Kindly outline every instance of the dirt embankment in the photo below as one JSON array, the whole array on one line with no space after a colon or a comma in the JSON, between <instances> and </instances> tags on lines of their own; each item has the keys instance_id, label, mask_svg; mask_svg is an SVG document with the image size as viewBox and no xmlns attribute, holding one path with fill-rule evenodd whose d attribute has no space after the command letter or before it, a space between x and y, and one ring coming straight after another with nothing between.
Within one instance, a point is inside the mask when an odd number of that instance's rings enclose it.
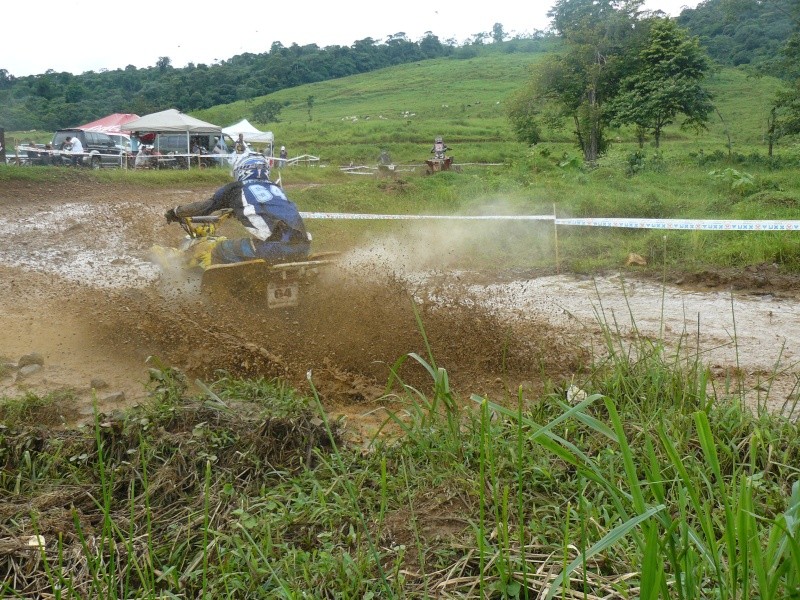
<instances>
[{"instance_id":1,"label":"dirt embankment","mask_svg":"<svg viewBox=\"0 0 800 600\"><path fill-rule=\"evenodd\" d=\"M329 410L367 421L383 419L384 387L397 360L414 352L447 368L452 387L466 399L472 392L502 399L522 387L533 395L546 377L568 380L587 359L587 348L600 331L597 307L641 315L639 328L644 334L694 331L696 319L712 328L707 344L730 348L731 322L723 318L725 302L733 308L738 332L758 341L751 356L743 349L711 357L722 371L732 365L755 372L769 371L766 356L783 344L783 359L797 351L785 340L800 339L796 278L783 276L771 266L696 276L674 275L668 292L643 280L625 289L616 275L583 281L570 277L533 277L522 273L464 274L445 282L405 277L386 265L344 261L307 294L300 309L276 312L257 305L215 304L198 294L196 282L185 274L167 276L149 260L152 244L177 245L183 232L162 222L165 207L206 197L213 189L160 189L156 191L121 184L97 185L69 179L50 184L0 183L4 243L0 251L0 358L7 364L0 373L0 395L61 392L64 422L74 422L90 417L93 401L106 411L136 403L145 398L148 369L161 363L180 367L192 377L212 379L220 368L237 375L280 376L307 393L314 387ZM424 367L408 359L398 374L404 382L427 391L433 383ZM36 352L44 364L21 373L14 362ZM742 300L737 307L731 297L733 289ZM717 320L698 316L709 309ZM419 321L413 310L412 296L419 309ZM790 385L780 393L792 394Z\"/></svg>"}]
</instances>

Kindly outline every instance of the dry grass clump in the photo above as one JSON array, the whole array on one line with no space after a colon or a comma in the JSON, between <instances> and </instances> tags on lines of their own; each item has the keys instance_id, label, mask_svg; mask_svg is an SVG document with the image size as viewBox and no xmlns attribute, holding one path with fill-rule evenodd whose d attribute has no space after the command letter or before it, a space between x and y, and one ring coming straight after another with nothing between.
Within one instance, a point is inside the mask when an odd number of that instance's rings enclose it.
<instances>
[{"instance_id":1,"label":"dry grass clump","mask_svg":"<svg viewBox=\"0 0 800 600\"><path fill-rule=\"evenodd\" d=\"M327 452L336 436L309 409L284 416L257 396L226 403L209 388L207 398L186 398L183 393L185 387L177 371L156 369L153 402L124 415L97 415L95 426L72 430L49 429L26 421L0 430L0 581L5 582L4 594L13 591L26 597L49 597L62 584L79 595L111 585L122 596L123 588L138 589L167 574L158 565L171 565L170 586L189 587L209 531L225 532L235 525L238 494L255 493L274 482L315 466L317 452ZM276 406L295 400L276 397ZM262 389L268 390L270 384L262 381Z\"/></svg>"}]
</instances>

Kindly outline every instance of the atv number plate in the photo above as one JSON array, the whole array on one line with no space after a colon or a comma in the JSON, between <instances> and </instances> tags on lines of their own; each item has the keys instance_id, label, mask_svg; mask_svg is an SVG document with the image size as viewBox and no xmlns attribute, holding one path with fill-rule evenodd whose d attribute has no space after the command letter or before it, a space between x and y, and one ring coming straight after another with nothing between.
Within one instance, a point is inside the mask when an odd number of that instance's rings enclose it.
<instances>
[{"instance_id":1,"label":"atv number plate","mask_svg":"<svg viewBox=\"0 0 800 600\"><path fill-rule=\"evenodd\" d=\"M271 282L267 286L268 304L268 308L280 308L296 306L299 302L299 286L297 282L280 284Z\"/></svg>"}]
</instances>

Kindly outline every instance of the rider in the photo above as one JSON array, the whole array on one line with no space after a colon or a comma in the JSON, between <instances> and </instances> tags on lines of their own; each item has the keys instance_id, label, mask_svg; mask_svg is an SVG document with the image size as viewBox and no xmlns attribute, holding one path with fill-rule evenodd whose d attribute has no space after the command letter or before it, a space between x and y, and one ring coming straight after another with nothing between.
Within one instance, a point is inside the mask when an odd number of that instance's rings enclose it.
<instances>
[{"instance_id":1,"label":"rider","mask_svg":"<svg viewBox=\"0 0 800 600\"><path fill-rule=\"evenodd\" d=\"M444 144L442 136L437 136L435 139L433 148L431 149L431 153L434 153L436 159L445 159L445 152L450 148Z\"/></svg>"},{"instance_id":2,"label":"rider","mask_svg":"<svg viewBox=\"0 0 800 600\"><path fill-rule=\"evenodd\" d=\"M275 263L305 259L309 255L311 236L307 231L295 204L287 198L282 188L269 180L269 168L267 160L263 155L252 153L239 157L232 170L232 174L236 180L218 189L212 198L169 209L165 214L167 222L179 221L182 217L208 215L221 209L232 209L235 215L253 237L238 239L221 238L205 249L206 255L197 261L202 265L239 262L255 259L263 259L270 263Z\"/></svg>"}]
</instances>

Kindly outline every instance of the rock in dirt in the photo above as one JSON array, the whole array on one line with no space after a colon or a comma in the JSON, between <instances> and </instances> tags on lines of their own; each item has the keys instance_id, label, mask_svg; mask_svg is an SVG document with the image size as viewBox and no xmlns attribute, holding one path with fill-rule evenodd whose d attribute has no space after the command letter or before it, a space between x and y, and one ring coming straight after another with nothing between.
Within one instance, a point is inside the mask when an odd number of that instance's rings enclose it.
<instances>
[{"instance_id":1,"label":"rock in dirt","mask_svg":"<svg viewBox=\"0 0 800 600\"><path fill-rule=\"evenodd\" d=\"M90 382L90 388L94 390L101 390L105 389L109 387L109 385L106 381L101 378L92 378Z\"/></svg>"},{"instance_id":2,"label":"rock in dirt","mask_svg":"<svg viewBox=\"0 0 800 600\"><path fill-rule=\"evenodd\" d=\"M78 413L83 416L93 416L95 411L94 405L83 405L78 408Z\"/></svg>"},{"instance_id":3,"label":"rock in dirt","mask_svg":"<svg viewBox=\"0 0 800 600\"><path fill-rule=\"evenodd\" d=\"M17 364L18 368L20 368L31 365L35 365L44 366L44 359L42 355L38 353L34 352L21 356Z\"/></svg>"},{"instance_id":4,"label":"rock in dirt","mask_svg":"<svg viewBox=\"0 0 800 600\"><path fill-rule=\"evenodd\" d=\"M18 369L16 377L17 380L23 380L43 370L42 364L28 364Z\"/></svg>"},{"instance_id":5,"label":"rock in dirt","mask_svg":"<svg viewBox=\"0 0 800 600\"><path fill-rule=\"evenodd\" d=\"M104 403L115 403L124 402L125 398L124 392L121 391L109 394L107 394L99 399Z\"/></svg>"},{"instance_id":6,"label":"rock in dirt","mask_svg":"<svg viewBox=\"0 0 800 600\"><path fill-rule=\"evenodd\" d=\"M634 253L630 253L627 258L626 262L626 266L647 266L647 262L645 258L640 255Z\"/></svg>"}]
</instances>

